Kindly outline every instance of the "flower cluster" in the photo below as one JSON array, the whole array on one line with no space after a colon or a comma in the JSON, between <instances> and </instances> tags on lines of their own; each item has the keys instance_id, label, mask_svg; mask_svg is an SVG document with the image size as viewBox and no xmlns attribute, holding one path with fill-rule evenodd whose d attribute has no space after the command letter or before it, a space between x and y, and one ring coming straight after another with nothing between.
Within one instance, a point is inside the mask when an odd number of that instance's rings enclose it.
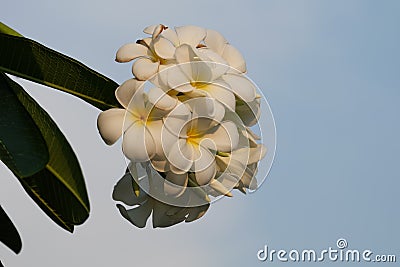
<instances>
[{"instance_id":1,"label":"flower cluster","mask_svg":"<svg viewBox=\"0 0 400 267\"><path fill-rule=\"evenodd\" d=\"M132 183L123 182L132 189L126 191L120 183L114 190L114 199L129 205L147 206L145 220L137 223L137 211L132 216L122 205L118 206L122 215L139 227L143 227L153 208L153 226L156 210L160 210L155 203L159 202L158 207L182 207L186 209L177 220L171 220L167 223L158 223L162 226L170 225L182 220L191 221L202 216L207 209L211 197L232 196L231 189L237 189L245 193L247 189L257 189L257 182L255 178L258 163L267 151L259 142L259 138L250 128L258 123L260 112L260 97L257 93L255 85L245 76L246 66L243 56L219 33L213 30L192 26L177 27L173 29L160 24L147 27L143 30L149 37L122 46L117 52L116 62L133 62L132 71L134 78L128 80L116 89L116 97L123 108L115 108L102 112L98 118L98 128L103 139L109 145L113 144L122 136L122 149L126 158L130 160L128 176L134 177Z\"/></svg>"}]
</instances>

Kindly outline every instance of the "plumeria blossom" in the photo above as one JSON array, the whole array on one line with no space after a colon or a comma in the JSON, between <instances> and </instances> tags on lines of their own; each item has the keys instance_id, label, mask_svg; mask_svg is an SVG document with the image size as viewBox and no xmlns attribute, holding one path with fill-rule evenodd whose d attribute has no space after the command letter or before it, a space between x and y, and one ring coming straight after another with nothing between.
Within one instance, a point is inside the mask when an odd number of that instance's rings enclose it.
<instances>
[{"instance_id":1,"label":"plumeria blossom","mask_svg":"<svg viewBox=\"0 0 400 267\"><path fill-rule=\"evenodd\" d=\"M216 168L215 155L220 152L225 153L231 152L237 147L239 136L236 125L230 121L223 121L224 113L224 107L212 98L194 98L186 103L185 105L189 111L186 118L181 119L182 111L178 111L179 115L172 111L164 121L164 126L162 134L162 142L164 150L167 151L166 159L169 163L164 165L169 167L169 177L175 181L179 179L188 180L188 173L193 173L196 181L199 185L206 185L215 177L217 169ZM216 185L211 182L211 186Z\"/></svg>"},{"instance_id":2,"label":"plumeria blossom","mask_svg":"<svg viewBox=\"0 0 400 267\"><path fill-rule=\"evenodd\" d=\"M212 50L216 53L220 55L228 63L230 67L242 73L246 73L246 64L244 59L240 52L233 46L218 32L214 30L207 29L206 36L204 41L205 43L205 47Z\"/></svg>"},{"instance_id":3,"label":"plumeria blossom","mask_svg":"<svg viewBox=\"0 0 400 267\"><path fill-rule=\"evenodd\" d=\"M212 197L233 196L232 191L236 189L244 193L257 189L258 185L256 177L260 161L266 156L267 149L253 130L259 131L258 125L261 112L261 98L254 83L246 76L246 64L241 53L216 31L195 26L186 26L171 28L161 24L145 27L144 32L150 36L122 46L117 52L116 62L133 62L132 71L134 78L128 80L116 89L116 97L123 108L115 108L102 112L98 118L98 129L105 143L112 146L122 135L122 150L129 163L127 172L114 188L113 199L121 203L117 205L122 216L138 227L143 227L152 213L153 227L166 227L184 221L188 222L201 218L207 210Z\"/></svg>"},{"instance_id":4,"label":"plumeria blossom","mask_svg":"<svg viewBox=\"0 0 400 267\"><path fill-rule=\"evenodd\" d=\"M132 72L135 77L140 80L147 80L159 71L168 66L175 64L174 57L176 48L185 44L202 53L208 55L216 61L222 61L227 64L233 69L241 73L246 72L245 61L239 51L235 48L220 34L213 30L209 30L196 26L188 26L176 27L173 29L161 24L145 27L144 32L152 36L137 41L136 43L128 43L121 47L117 52L116 61L121 63L136 60L132 66Z\"/></svg>"},{"instance_id":5,"label":"plumeria blossom","mask_svg":"<svg viewBox=\"0 0 400 267\"><path fill-rule=\"evenodd\" d=\"M189 99L193 97L205 96L214 98L228 108L234 111L238 100L244 103L252 103L256 98L256 88L250 80L241 74L232 73L229 65L222 60L214 61L216 57L212 58L198 50L194 50L191 46L185 44L176 48L175 53L175 60L179 65L170 67L158 73L151 81L156 84L168 94L173 96L181 94L181 99Z\"/></svg>"},{"instance_id":6,"label":"plumeria blossom","mask_svg":"<svg viewBox=\"0 0 400 267\"><path fill-rule=\"evenodd\" d=\"M166 114L166 111L155 108L148 100L148 96L143 92L143 82L134 79L130 79L117 88L116 93L116 97L120 103L125 109L113 108L101 113L98 118L98 128L103 139L107 144L111 145L117 141L123 133L124 135L122 148L126 157L135 162L145 162L156 156L161 147L158 133L161 133L162 123L162 116Z\"/></svg>"}]
</instances>

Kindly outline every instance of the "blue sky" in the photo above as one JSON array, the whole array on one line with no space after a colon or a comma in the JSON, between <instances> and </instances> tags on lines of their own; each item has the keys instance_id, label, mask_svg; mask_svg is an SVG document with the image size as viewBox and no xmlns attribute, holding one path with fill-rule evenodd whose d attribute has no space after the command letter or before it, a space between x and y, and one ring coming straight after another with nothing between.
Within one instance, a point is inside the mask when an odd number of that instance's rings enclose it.
<instances>
[{"instance_id":1,"label":"blue sky","mask_svg":"<svg viewBox=\"0 0 400 267\"><path fill-rule=\"evenodd\" d=\"M277 148L275 162L265 183L256 193L245 196L239 195L214 203L204 218L191 224L182 224L166 229L136 229L121 218L111 199L112 188L123 172L125 164L119 144L109 148L102 143L96 128L96 119L99 112L78 99L52 89L21 81L35 99L45 107L64 132L77 154L86 178L92 210L89 220L71 235L54 225L25 194L17 181L5 167L1 167L0 203L15 223L23 238L23 251L17 256L0 244L0 254L5 266L130 266L134 265L157 266L264 266L272 263L258 261L255 253L265 245L275 249L324 249L335 244L337 238L346 238L351 249L370 249L377 254L395 254L399 252L400 220L398 209L400 181L399 169L400 133L399 115L400 111L400 56L399 1L236 1L201 1L192 3L181 1L76 1L28 1L16 0L2 5L0 12L2 21L27 36L83 62L120 83L131 77L130 65L114 63L115 52L123 44L141 38L144 26L159 23L174 26L193 24L220 31L246 58L249 75L265 94L274 114L277 130ZM308 266L308 263L290 263L291 266Z\"/></svg>"}]
</instances>

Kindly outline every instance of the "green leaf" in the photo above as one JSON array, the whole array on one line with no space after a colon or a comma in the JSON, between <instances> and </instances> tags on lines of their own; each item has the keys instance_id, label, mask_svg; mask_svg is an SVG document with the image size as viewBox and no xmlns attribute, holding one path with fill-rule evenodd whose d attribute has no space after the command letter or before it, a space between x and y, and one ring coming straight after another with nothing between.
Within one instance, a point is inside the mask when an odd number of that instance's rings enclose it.
<instances>
[{"instance_id":1,"label":"green leaf","mask_svg":"<svg viewBox=\"0 0 400 267\"><path fill-rule=\"evenodd\" d=\"M75 225L83 223L88 217L90 208L85 183L79 163L72 149L64 136L50 116L25 92L21 86L7 77L8 81L19 100L29 113L39 129L47 145L50 157L49 161L45 168L39 172L27 177L17 177L26 191L33 199L51 219L65 229L72 232Z\"/></svg>"},{"instance_id":2,"label":"green leaf","mask_svg":"<svg viewBox=\"0 0 400 267\"><path fill-rule=\"evenodd\" d=\"M114 107L119 107L119 104L115 97L115 90L118 86L118 84L76 60L44 46L37 42L21 36L13 30L1 23L0 24L0 71L8 73L42 84L52 87L76 96L96 107L102 110L108 109Z\"/></svg>"},{"instance_id":3,"label":"green leaf","mask_svg":"<svg viewBox=\"0 0 400 267\"><path fill-rule=\"evenodd\" d=\"M0 22L0 33L5 33L11 35L17 36L19 37L23 37L22 35L13 29L4 24Z\"/></svg>"},{"instance_id":4,"label":"green leaf","mask_svg":"<svg viewBox=\"0 0 400 267\"><path fill-rule=\"evenodd\" d=\"M18 232L14 225L1 206L0 207L0 241L3 243L13 251L18 254L21 250L22 246L22 242ZM1 263L0 261L0 266L2 266Z\"/></svg>"},{"instance_id":5,"label":"green leaf","mask_svg":"<svg viewBox=\"0 0 400 267\"><path fill-rule=\"evenodd\" d=\"M8 81L10 80L4 73L0 73L0 158L13 173L20 177L27 177L43 169L49 161L49 155L46 143L39 129L28 112L19 100Z\"/></svg>"}]
</instances>

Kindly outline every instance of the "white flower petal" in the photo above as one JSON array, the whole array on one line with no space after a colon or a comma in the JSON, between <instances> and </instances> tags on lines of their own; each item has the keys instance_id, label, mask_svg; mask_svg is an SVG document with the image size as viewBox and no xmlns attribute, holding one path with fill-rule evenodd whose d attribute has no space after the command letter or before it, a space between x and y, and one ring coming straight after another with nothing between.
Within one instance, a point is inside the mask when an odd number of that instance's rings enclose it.
<instances>
[{"instance_id":1,"label":"white flower petal","mask_svg":"<svg viewBox=\"0 0 400 267\"><path fill-rule=\"evenodd\" d=\"M158 24L153 30L152 34L152 38L153 40L158 37L165 28L165 26L161 24Z\"/></svg>"},{"instance_id":2,"label":"white flower petal","mask_svg":"<svg viewBox=\"0 0 400 267\"><path fill-rule=\"evenodd\" d=\"M116 61L122 63L131 61L139 57L148 57L148 48L140 44L132 43L128 43L119 48L116 54Z\"/></svg>"},{"instance_id":3,"label":"white flower petal","mask_svg":"<svg viewBox=\"0 0 400 267\"><path fill-rule=\"evenodd\" d=\"M199 57L190 45L184 44L183 44L176 48L175 53L175 58L177 62L177 63L181 64L190 62L195 60L195 58L199 59Z\"/></svg>"},{"instance_id":4,"label":"white flower petal","mask_svg":"<svg viewBox=\"0 0 400 267\"><path fill-rule=\"evenodd\" d=\"M212 71L209 63L202 61L199 55L193 49L191 46L184 44L176 48L175 53L175 58L178 64L180 70L183 72L184 76L188 82L211 82L213 77Z\"/></svg>"},{"instance_id":5,"label":"white flower petal","mask_svg":"<svg viewBox=\"0 0 400 267\"><path fill-rule=\"evenodd\" d=\"M247 78L243 75L229 74L225 74L227 75L223 75L222 79L228 83L233 92L245 102L249 102L253 101L256 97L256 88L254 84Z\"/></svg>"},{"instance_id":6,"label":"white flower petal","mask_svg":"<svg viewBox=\"0 0 400 267\"><path fill-rule=\"evenodd\" d=\"M211 65L210 63L202 61L195 61L190 63L191 71L192 72L191 77L190 76L192 82L199 83L202 85L201 83L209 83L213 81L213 77L214 73L212 72Z\"/></svg>"},{"instance_id":7,"label":"white flower petal","mask_svg":"<svg viewBox=\"0 0 400 267\"><path fill-rule=\"evenodd\" d=\"M222 55L223 58L228 62L231 67L238 71L243 73L246 72L246 64L244 59L240 52L234 47L232 45L228 44L227 44L224 49Z\"/></svg>"},{"instance_id":8,"label":"white flower petal","mask_svg":"<svg viewBox=\"0 0 400 267\"><path fill-rule=\"evenodd\" d=\"M207 62L208 67L211 69L212 75L212 80L218 79L220 77L224 74L228 72L231 68L228 63L228 62L223 59L222 57L211 50L206 48L205 48L197 50L199 51L198 55L200 56L203 61Z\"/></svg>"},{"instance_id":9,"label":"white flower petal","mask_svg":"<svg viewBox=\"0 0 400 267\"><path fill-rule=\"evenodd\" d=\"M267 152L267 148L263 145L262 144L258 144L256 148L250 148L250 154L247 165L255 163L259 161L265 156Z\"/></svg>"},{"instance_id":10,"label":"white flower petal","mask_svg":"<svg viewBox=\"0 0 400 267\"><path fill-rule=\"evenodd\" d=\"M219 180L212 179L209 184L211 188L212 188L218 192L219 192L224 195L231 197L233 196L231 192L230 191L231 189L226 188L223 184L218 181Z\"/></svg>"},{"instance_id":11,"label":"white flower petal","mask_svg":"<svg viewBox=\"0 0 400 267\"><path fill-rule=\"evenodd\" d=\"M217 155L216 158L217 163L220 170L226 172L230 174L233 174L239 177L241 177L245 171L247 165L249 154L248 154L250 150L247 147L247 150L242 151L245 153L241 154L237 153L238 154L233 154L229 157L222 157Z\"/></svg>"},{"instance_id":12,"label":"white flower petal","mask_svg":"<svg viewBox=\"0 0 400 267\"><path fill-rule=\"evenodd\" d=\"M164 30L161 35L170 41L175 47L179 46L179 40L176 31L173 29L169 28L165 30Z\"/></svg>"},{"instance_id":13,"label":"white flower petal","mask_svg":"<svg viewBox=\"0 0 400 267\"><path fill-rule=\"evenodd\" d=\"M116 97L119 102L124 108L128 108L130 102L134 96L142 87L144 83L143 81L138 81L138 80L134 78L126 81L116 89L115 94ZM144 108L144 103L143 106Z\"/></svg>"},{"instance_id":14,"label":"white flower petal","mask_svg":"<svg viewBox=\"0 0 400 267\"><path fill-rule=\"evenodd\" d=\"M188 92L186 92L184 96L187 97L184 100L184 101L181 100L181 102L186 102L188 100L194 98L206 97L210 97L210 96L206 91L202 90L196 90L196 88L192 87L192 91ZM182 96L181 97L182 99Z\"/></svg>"},{"instance_id":15,"label":"white flower petal","mask_svg":"<svg viewBox=\"0 0 400 267\"><path fill-rule=\"evenodd\" d=\"M168 155L168 151L170 151L174 145L175 145L179 138L179 132L172 132L170 129L169 131L167 127L164 123L163 125L161 135L161 141L162 151L164 156ZM177 129L179 127L178 125Z\"/></svg>"},{"instance_id":16,"label":"white flower petal","mask_svg":"<svg viewBox=\"0 0 400 267\"><path fill-rule=\"evenodd\" d=\"M168 116L163 118L164 126L162 133L163 143L169 142L168 141L164 139L171 138L171 135L176 137L180 136L183 127L189 120L191 116L191 115L190 111L186 105L178 102L177 106L168 114Z\"/></svg>"},{"instance_id":17,"label":"white flower petal","mask_svg":"<svg viewBox=\"0 0 400 267\"><path fill-rule=\"evenodd\" d=\"M203 28L195 26L183 26L181 27L175 27L175 30L177 34L180 44L188 44L192 46L192 47L196 47L201 41L203 41L206 35L206 30Z\"/></svg>"},{"instance_id":18,"label":"white flower petal","mask_svg":"<svg viewBox=\"0 0 400 267\"><path fill-rule=\"evenodd\" d=\"M214 99L209 97L197 97L199 98L194 98L189 100L185 102L191 109L193 113L192 117L193 119L202 117L207 118L213 120L217 123L221 121L223 119L225 112L223 105Z\"/></svg>"},{"instance_id":19,"label":"white flower petal","mask_svg":"<svg viewBox=\"0 0 400 267\"><path fill-rule=\"evenodd\" d=\"M228 42L220 33L214 30L208 29L207 28L206 36L204 40L206 46L213 50L217 53L221 55L222 54L225 47Z\"/></svg>"},{"instance_id":20,"label":"white flower petal","mask_svg":"<svg viewBox=\"0 0 400 267\"><path fill-rule=\"evenodd\" d=\"M203 146L199 146L201 154L201 156L195 161L191 170L195 172L196 181L197 181L199 185L203 185L208 184L210 180L214 178L216 173L216 164L214 155L207 149L202 147Z\"/></svg>"},{"instance_id":21,"label":"white flower petal","mask_svg":"<svg viewBox=\"0 0 400 267\"><path fill-rule=\"evenodd\" d=\"M150 160L154 155L156 151L156 147L154 139L151 134L149 130L139 121L138 121L133 124L124 132L122 148L125 156L129 159L134 162L144 162Z\"/></svg>"},{"instance_id":22,"label":"white flower petal","mask_svg":"<svg viewBox=\"0 0 400 267\"><path fill-rule=\"evenodd\" d=\"M174 88L174 90L176 90L178 92L184 93L188 93L192 95L190 96L194 96L191 93L195 91L196 87L195 89L191 84L185 84Z\"/></svg>"},{"instance_id":23,"label":"white flower petal","mask_svg":"<svg viewBox=\"0 0 400 267\"><path fill-rule=\"evenodd\" d=\"M182 69L178 67L173 67L164 71L162 71L166 73L167 83L170 89L179 90L178 87L184 86L189 88L183 90L189 91L193 90L192 86L190 84L190 79ZM191 73L191 70L189 70L189 73Z\"/></svg>"},{"instance_id":24,"label":"white flower petal","mask_svg":"<svg viewBox=\"0 0 400 267\"><path fill-rule=\"evenodd\" d=\"M150 90L148 94L149 102L153 105L160 109L165 110L171 110L177 105L178 101L177 99L172 97L167 94L161 89L157 87L155 87Z\"/></svg>"},{"instance_id":25,"label":"white flower petal","mask_svg":"<svg viewBox=\"0 0 400 267\"><path fill-rule=\"evenodd\" d=\"M163 124L162 120L151 120L146 123L146 127L147 129L151 134L154 140L155 146L155 154L159 156L159 157L163 157L165 156L163 151L162 142L162 132Z\"/></svg>"},{"instance_id":26,"label":"white flower petal","mask_svg":"<svg viewBox=\"0 0 400 267\"><path fill-rule=\"evenodd\" d=\"M164 192L168 195L178 197L183 194L185 190L188 183L188 177L187 173L181 174L176 174L172 172L168 172L165 179L164 186Z\"/></svg>"},{"instance_id":27,"label":"white flower petal","mask_svg":"<svg viewBox=\"0 0 400 267\"><path fill-rule=\"evenodd\" d=\"M172 59L174 58L175 50L175 46L168 40L162 36L158 36L157 38L153 40L153 42L154 50L159 57L165 59Z\"/></svg>"},{"instance_id":28,"label":"white flower petal","mask_svg":"<svg viewBox=\"0 0 400 267\"><path fill-rule=\"evenodd\" d=\"M141 43L141 44L147 47L150 47L151 46L152 38L150 37L146 37L148 38L144 38L138 41Z\"/></svg>"},{"instance_id":29,"label":"white flower petal","mask_svg":"<svg viewBox=\"0 0 400 267\"><path fill-rule=\"evenodd\" d=\"M217 150L221 152L229 152L235 149L236 149L237 146L239 142L239 134L236 126L233 122L229 121L224 121L218 126L217 130L216 130L211 133L205 134L204 137L209 139L212 140Z\"/></svg>"},{"instance_id":30,"label":"white flower petal","mask_svg":"<svg viewBox=\"0 0 400 267\"><path fill-rule=\"evenodd\" d=\"M122 134L125 115L126 110L122 109L112 108L101 113L98 117L97 122L97 126L102 138L106 144L111 145L115 143L119 139Z\"/></svg>"},{"instance_id":31,"label":"white flower petal","mask_svg":"<svg viewBox=\"0 0 400 267\"><path fill-rule=\"evenodd\" d=\"M216 102L213 98L207 97L201 97L197 98L191 99L185 102L189 107L190 105L191 110L193 113L193 118L205 117L206 118L213 118L215 114L216 108L215 109L216 103Z\"/></svg>"},{"instance_id":32,"label":"white flower petal","mask_svg":"<svg viewBox=\"0 0 400 267\"><path fill-rule=\"evenodd\" d=\"M240 165L237 166L241 169L243 169L243 167L249 164L249 160L251 152L251 148L247 147L243 147L241 148L236 150L232 152L230 157L228 159L228 164L236 164L236 166L239 161Z\"/></svg>"},{"instance_id":33,"label":"white flower petal","mask_svg":"<svg viewBox=\"0 0 400 267\"><path fill-rule=\"evenodd\" d=\"M183 139L179 139L174 146L173 145L167 156L168 160L172 166L183 172L187 172L192 166L193 162L193 147L189 144ZM173 167L170 171L174 171Z\"/></svg>"},{"instance_id":34,"label":"white flower petal","mask_svg":"<svg viewBox=\"0 0 400 267\"><path fill-rule=\"evenodd\" d=\"M151 60L147 58L139 58L133 63L132 70L133 75L139 80L145 81L157 73L159 66L159 62L154 62Z\"/></svg>"},{"instance_id":35,"label":"white flower petal","mask_svg":"<svg viewBox=\"0 0 400 267\"><path fill-rule=\"evenodd\" d=\"M154 31L156 27L157 27L161 24L156 24L148 26L142 31L145 33L150 35L153 34Z\"/></svg>"},{"instance_id":36,"label":"white flower petal","mask_svg":"<svg viewBox=\"0 0 400 267\"><path fill-rule=\"evenodd\" d=\"M235 96L229 88L229 85L222 86L221 82L220 81L218 85L217 83L208 84L201 89L202 90L206 91L209 95L217 100L221 103L226 107L232 111L234 111L236 103Z\"/></svg>"},{"instance_id":37,"label":"white flower petal","mask_svg":"<svg viewBox=\"0 0 400 267\"><path fill-rule=\"evenodd\" d=\"M216 167L215 162L215 155L207 148L201 145L197 145L197 146L192 148L193 150L193 154L192 159L194 159L193 165L191 169L191 171L198 172L200 172L212 166Z\"/></svg>"}]
</instances>

